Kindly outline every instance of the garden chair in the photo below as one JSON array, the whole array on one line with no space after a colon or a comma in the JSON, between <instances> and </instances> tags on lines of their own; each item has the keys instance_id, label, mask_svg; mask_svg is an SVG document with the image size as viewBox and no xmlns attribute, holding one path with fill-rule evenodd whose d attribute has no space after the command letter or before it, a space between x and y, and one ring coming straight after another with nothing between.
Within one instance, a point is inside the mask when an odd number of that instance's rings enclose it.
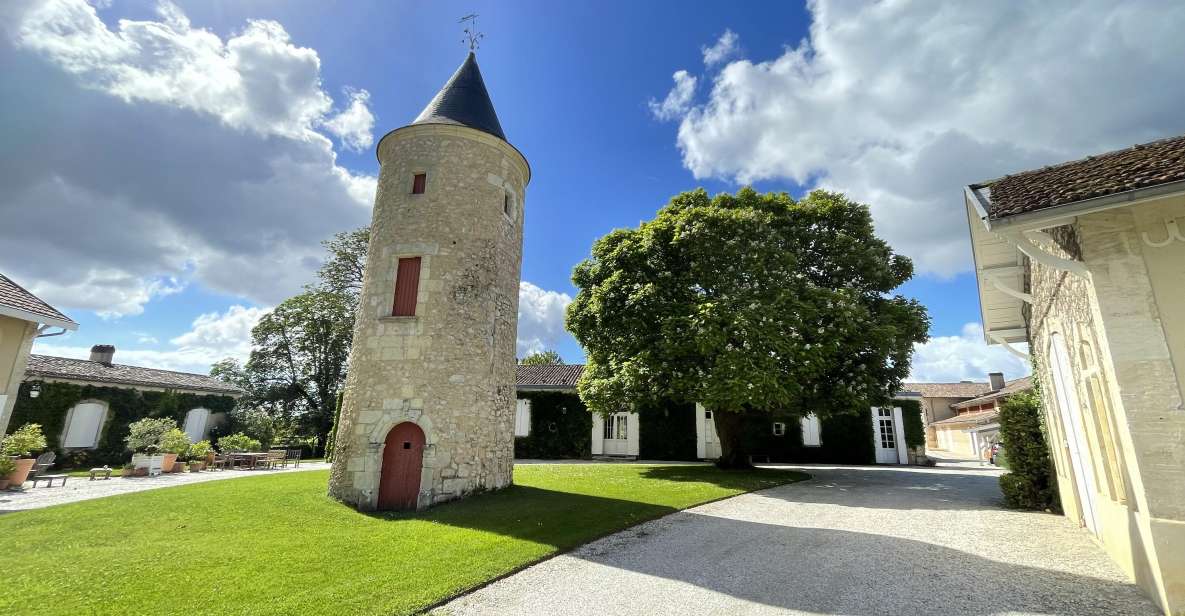
<instances>
[{"instance_id":1,"label":"garden chair","mask_svg":"<svg viewBox=\"0 0 1185 616\"><path fill-rule=\"evenodd\" d=\"M286 462L292 462L294 465L294 467L299 467L300 462L302 454L302 450L298 448L294 449L288 449L286 452Z\"/></svg>"},{"instance_id":2,"label":"garden chair","mask_svg":"<svg viewBox=\"0 0 1185 616\"><path fill-rule=\"evenodd\" d=\"M210 453L207 458L207 465L212 470L226 470L228 466L228 458L226 455Z\"/></svg>"},{"instance_id":3,"label":"garden chair","mask_svg":"<svg viewBox=\"0 0 1185 616\"><path fill-rule=\"evenodd\" d=\"M283 450L269 450L267 460L269 468L275 468L277 467L286 468L286 452Z\"/></svg>"},{"instance_id":4,"label":"garden chair","mask_svg":"<svg viewBox=\"0 0 1185 616\"><path fill-rule=\"evenodd\" d=\"M30 480L34 479L40 475L45 474L53 465L56 459L56 453L52 451L41 454L36 460L28 476Z\"/></svg>"}]
</instances>

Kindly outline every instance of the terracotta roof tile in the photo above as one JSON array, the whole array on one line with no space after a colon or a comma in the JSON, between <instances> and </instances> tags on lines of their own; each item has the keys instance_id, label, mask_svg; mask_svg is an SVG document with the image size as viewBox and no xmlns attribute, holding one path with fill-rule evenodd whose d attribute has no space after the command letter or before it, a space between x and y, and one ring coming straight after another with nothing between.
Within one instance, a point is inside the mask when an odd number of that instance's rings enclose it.
<instances>
[{"instance_id":1,"label":"terracotta roof tile","mask_svg":"<svg viewBox=\"0 0 1185 616\"><path fill-rule=\"evenodd\" d=\"M243 394L242 390L212 377L203 375L116 364L109 365L94 361L30 354L26 371L26 377L60 378L98 383L107 383L137 386L145 386L205 393L236 395Z\"/></svg>"},{"instance_id":2,"label":"terracotta roof tile","mask_svg":"<svg viewBox=\"0 0 1185 616\"><path fill-rule=\"evenodd\" d=\"M518 387L532 388L574 389L578 380L583 372L584 365L580 364L570 365L518 365L516 372L516 382Z\"/></svg>"},{"instance_id":3,"label":"terracotta roof tile","mask_svg":"<svg viewBox=\"0 0 1185 616\"><path fill-rule=\"evenodd\" d=\"M953 404L951 408L965 408L982 404L1019 392L1031 389L1033 388L1031 377L1024 377L1008 382L1002 389L988 393L979 397Z\"/></svg>"},{"instance_id":4,"label":"terracotta roof tile","mask_svg":"<svg viewBox=\"0 0 1185 616\"><path fill-rule=\"evenodd\" d=\"M75 323L71 319L63 314L4 275L0 273L0 305L54 320Z\"/></svg>"},{"instance_id":5,"label":"terracotta roof tile","mask_svg":"<svg viewBox=\"0 0 1185 616\"><path fill-rule=\"evenodd\" d=\"M983 382L926 383L915 382L915 383L906 382L902 384L901 390L921 393L924 398L974 398L992 390L990 384Z\"/></svg>"},{"instance_id":6,"label":"terracotta roof tile","mask_svg":"<svg viewBox=\"0 0 1185 616\"><path fill-rule=\"evenodd\" d=\"M998 420L999 410L992 410L966 413L931 423L932 426L945 425L982 425L994 422Z\"/></svg>"},{"instance_id":7,"label":"terracotta roof tile","mask_svg":"<svg viewBox=\"0 0 1185 616\"><path fill-rule=\"evenodd\" d=\"M1136 189L1185 180L1185 136L1177 136L1043 168L1019 173L971 187L990 188L989 219L998 219Z\"/></svg>"}]
</instances>

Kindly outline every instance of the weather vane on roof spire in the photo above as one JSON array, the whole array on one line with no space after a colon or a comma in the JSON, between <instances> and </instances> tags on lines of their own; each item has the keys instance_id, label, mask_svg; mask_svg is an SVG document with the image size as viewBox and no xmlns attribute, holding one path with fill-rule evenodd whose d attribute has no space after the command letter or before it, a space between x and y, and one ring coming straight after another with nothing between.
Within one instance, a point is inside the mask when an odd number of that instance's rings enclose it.
<instances>
[{"instance_id":1,"label":"weather vane on roof spire","mask_svg":"<svg viewBox=\"0 0 1185 616\"><path fill-rule=\"evenodd\" d=\"M479 14L470 14L461 18L458 23L464 23L468 22L467 26L464 30L465 37L461 42L467 43L471 52L475 51L479 46L481 39L484 38L484 34L476 30L476 21Z\"/></svg>"}]
</instances>

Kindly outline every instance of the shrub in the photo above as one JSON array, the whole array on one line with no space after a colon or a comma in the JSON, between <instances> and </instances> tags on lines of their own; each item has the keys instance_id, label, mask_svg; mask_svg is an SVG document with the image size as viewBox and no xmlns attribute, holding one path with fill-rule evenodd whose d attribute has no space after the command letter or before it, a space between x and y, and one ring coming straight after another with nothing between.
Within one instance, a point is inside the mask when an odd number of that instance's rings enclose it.
<instances>
[{"instance_id":1,"label":"shrub","mask_svg":"<svg viewBox=\"0 0 1185 616\"><path fill-rule=\"evenodd\" d=\"M160 439L159 446L159 450L164 453L183 454L189 449L190 444L190 440L187 434L178 428L174 427L163 434Z\"/></svg>"},{"instance_id":2,"label":"shrub","mask_svg":"<svg viewBox=\"0 0 1185 616\"><path fill-rule=\"evenodd\" d=\"M47 448L47 442L40 424L31 423L23 425L3 439L3 454L22 457L31 457L34 452L39 452Z\"/></svg>"},{"instance_id":3,"label":"shrub","mask_svg":"<svg viewBox=\"0 0 1185 616\"><path fill-rule=\"evenodd\" d=\"M14 460L7 456L0 456L0 478L4 478L16 470L16 464Z\"/></svg>"},{"instance_id":4,"label":"shrub","mask_svg":"<svg viewBox=\"0 0 1185 616\"><path fill-rule=\"evenodd\" d=\"M187 458L191 461L203 461L213 449L211 444L208 440L204 440L191 444L188 449Z\"/></svg>"},{"instance_id":5,"label":"shrub","mask_svg":"<svg viewBox=\"0 0 1185 616\"><path fill-rule=\"evenodd\" d=\"M176 429L177 425L175 421L165 418L145 418L128 425L129 432L126 438L127 448L137 453L154 453L160 450L161 442L164 435L171 430Z\"/></svg>"},{"instance_id":6,"label":"shrub","mask_svg":"<svg viewBox=\"0 0 1185 616\"><path fill-rule=\"evenodd\" d=\"M1060 511L1055 473L1043 430L1040 398L1034 391L1011 395L1000 407L1000 437L1007 455L1009 472L999 478L1006 506L1011 508Z\"/></svg>"},{"instance_id":7,"label":"shrub","mask_svg":"<svg viewBox=\"0 0 1185 616\"><path fill-rule=\"evenodd\" d=\"M242 433L237 433L219 438L217 444L219 450L223 452L251 452L258 451L262 448L261 442Z\"/></svg>"}]
</instances>

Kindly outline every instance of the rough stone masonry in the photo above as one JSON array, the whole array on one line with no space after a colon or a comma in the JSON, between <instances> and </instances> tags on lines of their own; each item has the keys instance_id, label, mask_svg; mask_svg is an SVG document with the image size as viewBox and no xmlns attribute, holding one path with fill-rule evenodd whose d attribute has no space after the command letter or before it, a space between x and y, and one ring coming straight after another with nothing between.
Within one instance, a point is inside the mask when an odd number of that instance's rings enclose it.
<instances>
[{"instance_id":1,"label":"rough stone masonry","mask_svg":"<svg viewBox=\"0 0 1185 616\"><path fill-rule=\"evenodd\" d=\"M530 172L526 159L501 136L500 126L471 128L462 107L472 101L448 101L448 92L472 60L472 55L416 123L390 132L378 143L380 173L359 311L357 316L330 483L330 495L364 510L377 508L386 435L398 424L412 421L424 431L425 440L417 508L508 485L512 481L518 291L521 267L523 203ZM420 257L421 262L414 316L392 316L399 258ZM414 194L415 176L423 174L423 194ZM455 96L473 97L472 85ZM486 98L484 84L477 94Z\"/></svg>"}]
</instances>

